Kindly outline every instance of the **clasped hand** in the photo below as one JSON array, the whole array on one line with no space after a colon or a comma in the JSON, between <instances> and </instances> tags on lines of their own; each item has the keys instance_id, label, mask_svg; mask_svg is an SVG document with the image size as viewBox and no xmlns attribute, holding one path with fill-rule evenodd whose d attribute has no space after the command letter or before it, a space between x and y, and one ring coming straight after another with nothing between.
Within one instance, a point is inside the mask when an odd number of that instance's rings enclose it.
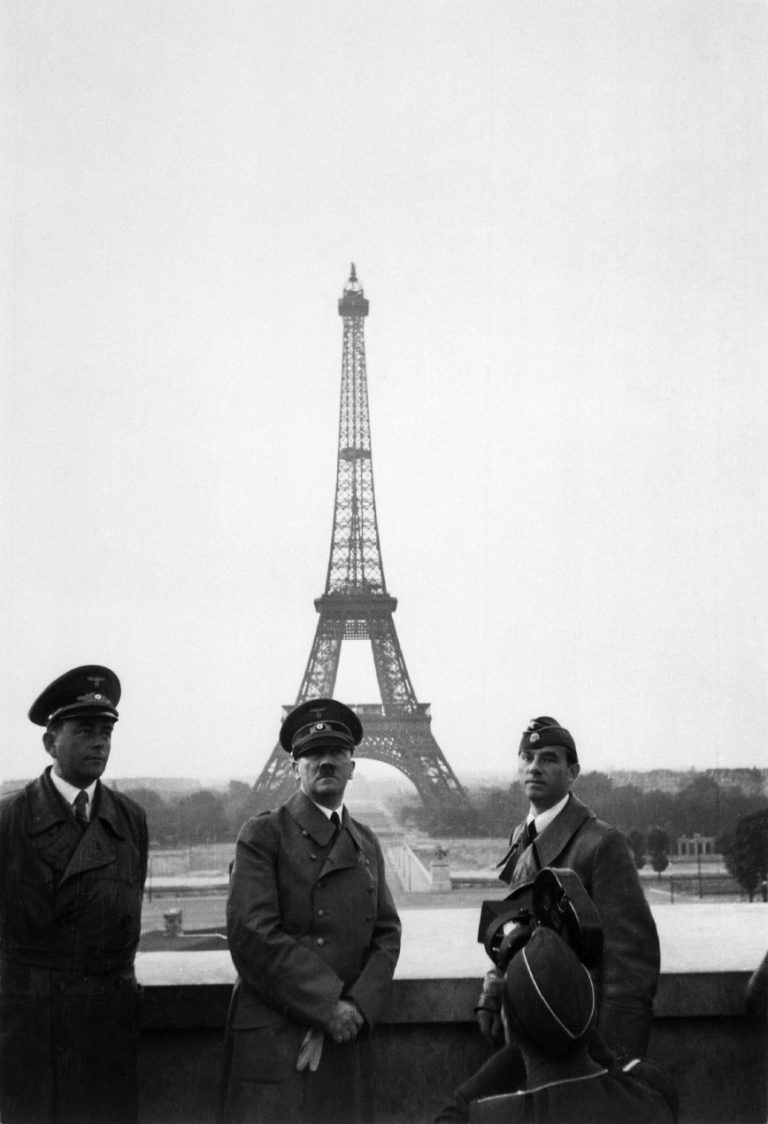
<instances>
[{"instance_id":1,"label":"clasped hand","mask_svg":"<svg viewBox=\"0 0 768 1124\"><path fill-rule=\"evenodd\" d=\"M355 1004L347 1000L338 999L327 1028L327 1032L337 1044L352 1042L364 1025L364 1017Z\"/></svg>"}]
</instances>

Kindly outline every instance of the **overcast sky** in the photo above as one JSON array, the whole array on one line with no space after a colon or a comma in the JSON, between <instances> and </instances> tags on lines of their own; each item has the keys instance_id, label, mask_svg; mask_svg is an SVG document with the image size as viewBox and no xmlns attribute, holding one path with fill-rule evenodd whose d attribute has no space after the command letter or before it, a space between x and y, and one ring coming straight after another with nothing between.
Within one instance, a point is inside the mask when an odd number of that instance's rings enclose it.
<instances>
[{"instance_id":1,"label":"overcast sky","mask_svg":"<svg viewBox=\"0 0 768 1124\"><path fill-rule=\"evenodd\" d=\"M420 702L432 702L433 732L458 776L513 770L520 730L534 714L553 714L574 732L585 768L764 766L767 722L768 232L767 5L746 0L323 1L211 0L7 0L2 5L3 196L2 309L2 779L35 775L48 760L25 712L42 687L72 665L110 664L124 684L109 776L256 776L275 746L282 709L298 692L318 618L312 600L324 591L333 513L342 339L337 304L353 260L371 306L366 331L374 474L385 575L406 662ZM336 695L349 703L378 702L369 645L345 643Z\"/></svg>"}]
</instances>

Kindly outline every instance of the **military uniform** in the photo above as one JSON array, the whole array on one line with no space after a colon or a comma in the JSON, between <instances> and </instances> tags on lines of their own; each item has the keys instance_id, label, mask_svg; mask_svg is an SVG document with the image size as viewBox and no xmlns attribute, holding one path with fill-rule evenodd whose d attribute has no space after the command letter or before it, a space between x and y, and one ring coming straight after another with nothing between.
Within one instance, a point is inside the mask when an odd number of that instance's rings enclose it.
<instances>
[{"instance_id":1,"label":"military uniform","mask_svg":"<svg viewBox=\"0 0 768 1124\"><path fill-rule=\"evenodd\" d=\"M595 988L589 972L567 941L543 921L512 956L503 976L503 1006L507 1022L507 1036L515 1038L516 1046L497 1052L472 1078L461 1086L436 1118L435 1124L564 1124L674 1124L677 1114L677 1094L669 1075L657 1064L637 1057L621 1068L613 1062L601 1067L589 1054L590 1036L597 1010ZM518 1051L525 1064L521 1074L518 1065Z\"/></svg>"},{"instance_id":2,"label":"military uniform","mask_svg":"<svg viewBox=\"0 0 768 1124\"><path fill-rule=\"evenodd\" d=\"M487 1097L471 1103L468 1117L470 1124L675 1124L677 1117L677 1098L669 1077L654 1063L647 1060L636 1059L620 1069L550 1083L531 1091L522 1090L511 1094ZM439 1118L440 1124L450 1124L454 1120L467 1120L466 1116L443 1115Z\"/></svg>"},{"instance_id":3,"label":"military uniform","mask_svg":"<svg viewBox=\"0 0 768 1124\"><path fill-rule=\"evenodd\" d=\"M49 1121L95 1124L136 1120L137 989L133 965L140 934L141 899L147 866L148 839L145 812L130 799L96 782L92 815L84 831L53 783L48 768L42 776L0 803L0 1117L4 1124L42 1124Z\"/></svg>"},{"instance_id":4,"label":"military uniform","mask_svg":"<svg viewBox=\"0 0 768 1124\"><path fill-rule=\"evenodd\" d=\"M239 833L227 904L227 921L230 951L238 973L229 1016L223 1114L227 1122L259 1120L259 1124L291 1124L296 1121L364 1124L371 1116L371 1032L384 1003L399 953L401 926L385 877L383 854L373 832L343 812L339 831L306 793L299 791L279 810L248 820ZM325 1031L338 999L350 999L363 1014L366 1026L352 1043L338 1044L325 1032L319 1067L297 1070L298 1055L308 1030Z\"/></svg>"},{"instance_id":5,"label":"military uniform","mask_svg":"<svg viewBox=\"0 0 768 1124\"><path fill-rule=\"evenodd\" d=\"M657 931L625 839L617 829L599 819L571 793L565 807L531 844L525 847L525 824L520 824L513 833L511 847L502 863L500 876L513 890L533 880L541 867L570 868L578 875L599 913L603 929L603 952L601 964L595 975L599 999L598 1029L608 1046L621 1056L632 1058L643 1055L647 1050L660 965L660 955Z\"/></svg>"}]
</instances>

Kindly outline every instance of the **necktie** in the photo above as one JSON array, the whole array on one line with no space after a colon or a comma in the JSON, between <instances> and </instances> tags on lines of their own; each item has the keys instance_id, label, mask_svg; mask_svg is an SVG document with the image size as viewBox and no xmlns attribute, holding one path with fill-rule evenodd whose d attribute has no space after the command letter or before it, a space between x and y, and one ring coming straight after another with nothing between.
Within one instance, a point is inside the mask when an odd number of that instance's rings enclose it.
<instances>
[{"instance_id":1,"label":"necktie","mask_svg":"<svg viewBox=\"0 0 768 1124\"><path fill-rule=\"evenodd\" d=\"M526 825L524 836L524 847L529 847L538 834L533 820Z\"/></svg>"},{"instance_id":2,"label":"necktie","mask_svg":"<svg viewBox=\"0 0 768 1124\"><path fill-rule=\"evenodd\" d=\"M87 814L88 796L84 789L78 792L73 804L74 814L83 831L88 825L88 818Z\"/></svg>"},{"instance_id":3,"label":"necktie","mask_svg":"<svg viewBox=\"0 0 768 1124\"><path fill-rule=\"evenodd\" d=\"M331 813L330 820L334 827L334 840L338 834L340 830L340 819L338 813L335 811Z\"/></svg>"}]
</instances>

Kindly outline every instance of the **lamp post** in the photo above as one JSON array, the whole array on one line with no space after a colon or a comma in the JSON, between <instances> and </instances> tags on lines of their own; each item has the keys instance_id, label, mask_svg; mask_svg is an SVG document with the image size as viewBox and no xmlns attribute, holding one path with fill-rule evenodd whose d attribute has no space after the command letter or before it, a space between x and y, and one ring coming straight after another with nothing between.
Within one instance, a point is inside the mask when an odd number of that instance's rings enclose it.
<instances>
[{"instance_id":1,"label":"lamp post","mask_svg":"<svg viewBox=\"0 0 768 1124\"><path fill-rule=\"evenodd\" d=\"M698 873L699 895L700 900L703 896L702 883L701 858L701 837L699 833L695 833L694 838L696 848L697 866Z\"/></svg>"}]
</instances>

